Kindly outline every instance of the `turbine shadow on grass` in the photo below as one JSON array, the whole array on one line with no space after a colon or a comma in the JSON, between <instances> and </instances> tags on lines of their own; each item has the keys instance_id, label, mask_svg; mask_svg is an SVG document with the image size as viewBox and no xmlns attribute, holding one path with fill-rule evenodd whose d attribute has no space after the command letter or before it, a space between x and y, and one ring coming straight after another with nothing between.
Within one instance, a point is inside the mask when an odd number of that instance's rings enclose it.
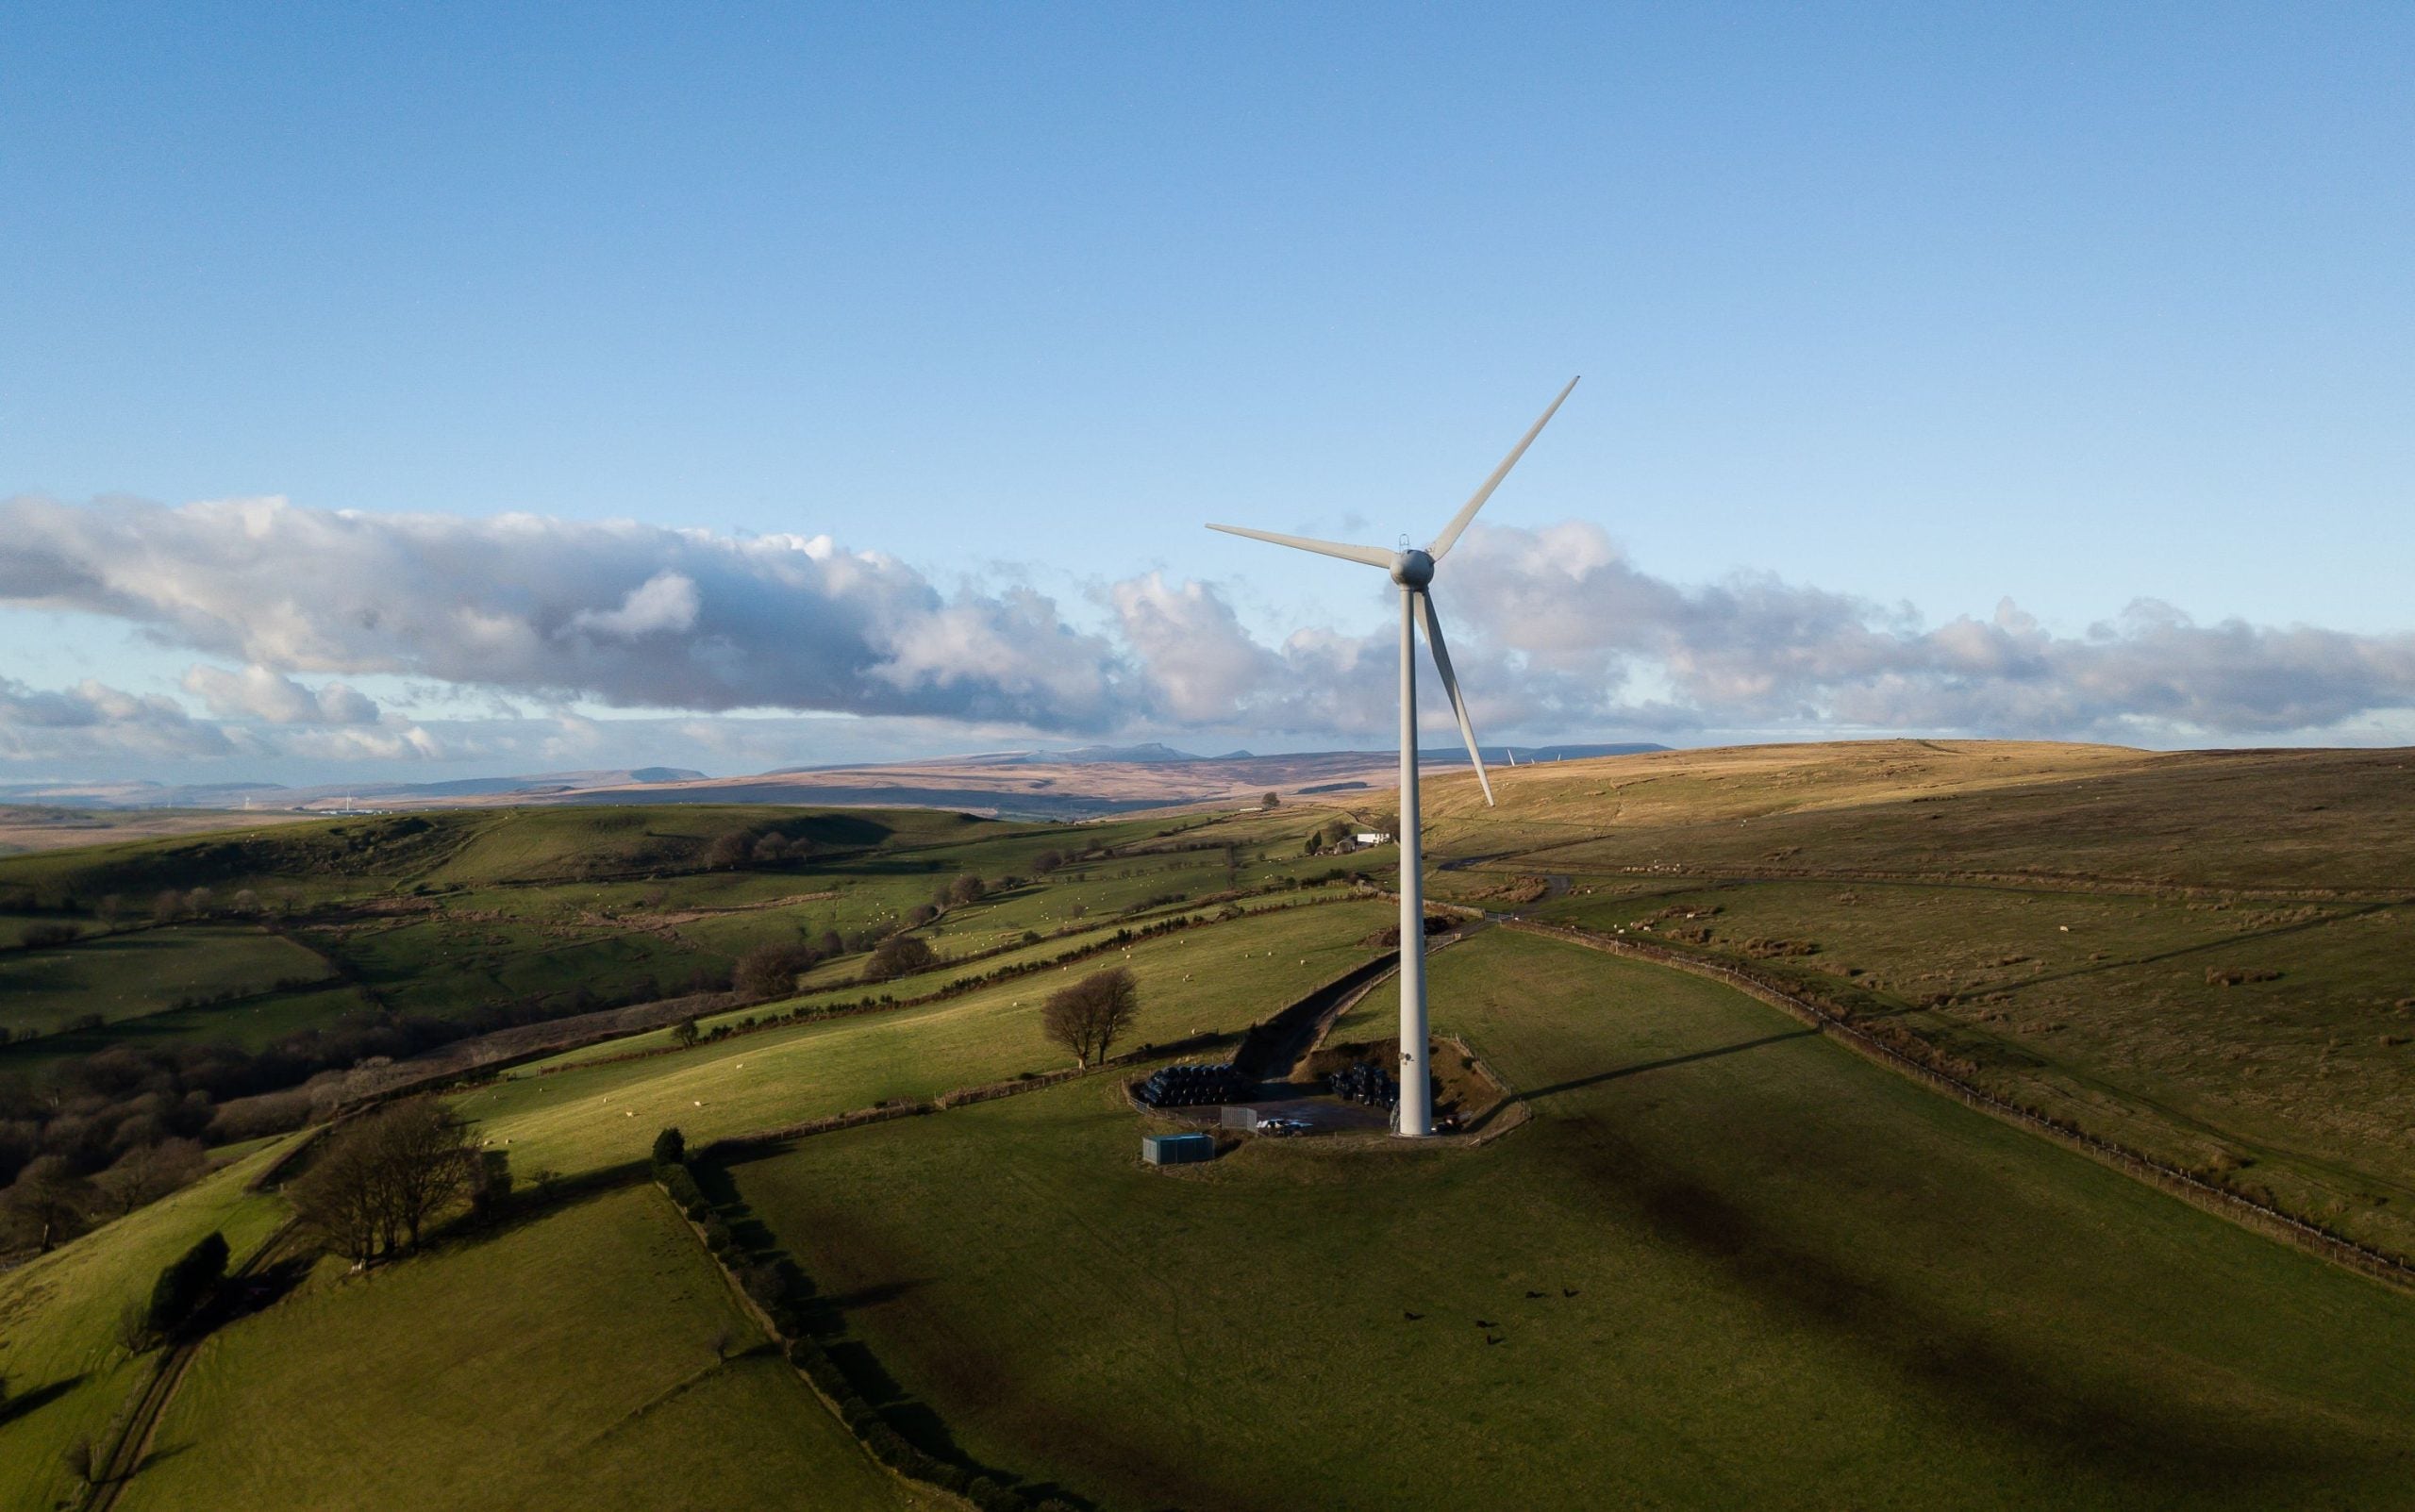
<instances>
[{"instance_id":1,"label":"turbine shadow on grass","mask_svg":"<svg viewBox=\"0 0 2415 1512\"><path fill-rule=\"evenodd\" d=\"M1607 1071L1514 1094L1513 1101L1526 1101L1574 1090L1647 1072L1704 1061L1790 1040L1818 1037L1820 1030L1806 1028L1761 1037L1744 1041Z\"/></svg>"},{"instance_id":2,"label":"turbine shadow on grass","mask_svg":"<svg viewBox=\"0 0 2415 1512\"><path fill-rule=\"evenodd\" d=\"M1912 1384L1919 1396L1957 1402L1990 1432L2017 1441L2024 1457L2045 1455L2076 1472L2165 1491L2185 1486L2234 1505L2243 1486L2268 1484L2275 1506L2320 1481L2344 1445L2288 1442L2244 1414L2168 1396L2140 1378L2082 1380L1842 1257L1823 1254L1693 1175L1659 1168L1597 1118L1578 1121L1606 1137L1567 1152L1591 1188L1722 1272L1750 1296L1874 1357Z\"/></svg>"}]
</instances>

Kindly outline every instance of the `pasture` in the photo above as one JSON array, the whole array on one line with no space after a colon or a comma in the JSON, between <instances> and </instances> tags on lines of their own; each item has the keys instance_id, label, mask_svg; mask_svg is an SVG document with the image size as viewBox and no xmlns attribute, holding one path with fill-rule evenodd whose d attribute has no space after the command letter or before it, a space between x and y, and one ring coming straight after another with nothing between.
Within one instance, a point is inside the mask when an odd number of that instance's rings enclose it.
<instances>
[{"instance_id":1,"label":"pasture","mask_svg":"<svg viewBox=\"0 0 2415 1512\"><path fill-rule=\"evenodd\" d=\"M1141 1014L1123 1049L1205 1034L1233 1034L1375 954L1358 942L1393 916L1391 904L1366 900L1275 910L1168 935L1070 965L928 1005L767 1029L684 1051L624 1061L569 1060L549 1074L541 1061L498 1083L460 1093L454 1105L494 1145L508 1149L516 1170L572 1174L642 1159L658 1129L675 1123L694 1144L899 1099L918 1102L950 1089L1061 1068L1069 1058L1040 1033L1040 1004L1046 994L1082 973L1120 964L1131 968L1140 985Z\"/></svg>"},{"instance_id":2,"label":"pasture","mask_svg":"<svg viewBox=\"0 0 2415 1512\"><path fill-rule=\"evenodd\" d=\"M666 1200L648 1187L575 1199L486 1237L464 1238L362 1279L327 1261L293 1297L223 1328L203 1345L121 1507L172 1509L240 1502L247 1508L323 1512L394 1508L794 1507L838 1512L918 1505L857 1444L765 1341Z\"/></svg>"},{"instance_id":3,"label":"pasture","mask_svg":"<svg viewBox=\"0 0 2415 1512\"><path fill-rule=\"evenodd\" d=\"M1520 1089L1533 1121L1475 1151L1257 1140L1214 1165L1154 1172L1134 1159L1139 1122L1109 1086L1091 1081L917 1120L816 1137L730 1169L741 1193L828 1292L856 1298L846 1326L977 1458L1077 1487L1108 1506L1884 1505L2170 1507L2415 1504L2404 1448L2415 1424L2415 1300L2256 1237L1873 1067L1747 998L1684 975L1496 930L1435 957L1438 1026L1463 1034Z\"/></svg>"},{"instance_id":4,"label":"pasture","mask_svg":"<svg viewBox=\"0 0 2415 1512\"><path fill-rule=\"evenodd\" d=\"M1741 964L1924 1038L1989 1089L2404 1254L2415 1246L2415 979L2401 938L2415 916L2415 795L2403 751L2155 752L2012 742L1877 742L1657 754L1506 773L1500 810L1471 806L1465 786L1438 783L1440 893L1469 898L1518 876L1557 881L1558 895L1516 906L1539 918L1641 930L1663 945Z\"/></svg>"},{"instance_id":5,"label":"pasture","mask_svg":"<svg viewBox=\"0 0 2415 1512\"><path fill-rule=\"evenodd\" d=\"M225 1234L237 1265L273 1231L285 1215L277 1198L244 1191L243 1187L274 1154L265 1146L184 1189L0 1274L0 1371L8 1378L8 1401L0 1405L0 1507L47 1508L75 1487L62 1456L78 1438L102 1439L125 1399L147 1380L150 1356L129 1356L117 1340L120 1307L146 1300L160 1270L214 1229Z\"/></svg>"},{"instance_id":6,"label":"pasture","mask_svg":"<svg viewBox=\"0 0 2415 1512\"><path fill-rule=\"evenodd\" d=\"M58 947L0 953L0 1026L23 1034L55 1035L78 1021L96 1019L107 1024L158 1014L186 1004L264 995L280 981L318 983L331 975L327 964L308 949L277 935L243 925L198 925L113 933Z\"/></svg>"},{"instance_id":7,"label":"pasture","mask_svg":"<svg viewBox=\"0 0 2415 1512\"><path fill-rule=\"evenodd\" d=\"M897 927L961 875L990 886L982 900L949 907L919 929L942 955L961 956L1240 889L1276 888L1335 868L1301 856L1301 837L1331 816L1316 807L1064 825L1000 822L937 811L579 806L361 817L0 858L0 901L45 910L8 913L9 939L39 924L76 923L85 936L62 947L0 952L0 1029L48 1036L82 1022L75 1036L13 1053L27 1071L121 1043L158 1048L222 1038L254 1050L303 1030L379 1016L487 1024L667 997L727 983L734 963L749 949ZM185 897L199 888L215 918L108 933L98 915L149 920L157 894ZM776 860L716 862L713 843L741 832L790 846ZM863 954L852 950L817 968L807 986L841 989L858 985ZM1041 876L1047 852L1075 859ZM264 915L281 921L275 935L249 921ZM330 989L270 992L279 982Z\"/></svg>"}]
</instances>

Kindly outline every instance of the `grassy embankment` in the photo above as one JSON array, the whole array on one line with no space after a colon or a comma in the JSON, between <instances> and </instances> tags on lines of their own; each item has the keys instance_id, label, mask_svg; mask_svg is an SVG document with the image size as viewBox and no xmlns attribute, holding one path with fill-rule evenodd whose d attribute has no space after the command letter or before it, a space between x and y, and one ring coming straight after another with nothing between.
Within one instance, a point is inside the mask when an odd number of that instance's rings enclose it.
<instances>
[{"instance_id":1,"label":"grassy embankment","mask_svg":"<svg viewBox=\"0 0 2415 1512\"><path fill-rule=\"evenodd\" d=\"M738 1307L709 1260L658 1191L634 1187L574 1201L484 1238L465 1239L359 1279L326 1262L297 1295L223 1329L205 1344L163 1420L151 1457L119 1504L131 1510L240 1503L261 1512L396 1508L891 1508L924 1504L869 1459Z\"/></svg>"},{"instance_id":2,"label":"grassy embankment","mask_svg":"<svg viewBox=\"0 0 2415 1512\"><path fill-rule=\"evenodd\" d=\"M274 1154L264 1147L194 1185L0 1275L0 1370L8 1379L8 1401L0 1406L0 1507L45 1508L77 1490L63 1455L79 1437L100 1441L129 1395L147 1380L151 1355L129 1356L118 1342L119 1311L128 1302L147 1302L159 1271L214 1229L225 1234L237 1264L283 1221L284 1205L275 1196L247 1193L242 1187Z\"/></svg>"},{"instance_id":3,"label":"grassy embankment","mask_svg":"<svg viewBox=\"0 0 2415 1512\"><path fill-rule=\"evenodd\" d=\"M851 1328L975 1456L1076 1487L1111 1507L1703 1504L2203 1507L2415 1504L2404 1450L2415 1422L2415 1299L2323 1265L1892 1076L1742 996L1691 977L1497 931L1436 957L1436 1013L1515 1083L1537 1117L1524 1129L1474 1152L1258 1141L1219 1164L1164 1174L1135 1163L1136 1120L1104 1083L1086 1083L931 1118L824 1136L733 1170L741 1189L829 1292L854 1297Z\"/></svg>"},{"instance_id":4,"label":"grassy embankment","mask_svg":"<svg viewBox=\"0 0 2415 1512\"><path fill-rule=\"evenodd\" d=\"M1504 773L1499 810L1469 806L1460 784L1437 784L1440 854L1476 864L1437 874L1439 889L1467 897L1519 874L1561 879L1565 892L1524 906L1533 917L1642 933L1663 944L1750 967L1926 1040L1985 1088L2404 1254L2415 1246L2415 990L2406 942L2415 914L2415 793L2404 752L2144 753L2106 748L1959 742L1875 742L1635 756Z\"/></svg>"},{"instance_id":5,"label":"grassy embankment","mask_svg":"<svg viewBox=\"0 0 2415 1512\"><path fill-rule=\"evenodd\" d=\"M950 1089L1059 1069L1068 1059L1040 1034L1039 1002L1079 972L1124 964L1139 981L1141 1011L1126 1044L1176 1041L1202 1033L1235 1033L1372 955L1359 941L1388 921L1391 905L1372 900L1275 911L1182 931L1082 962L930 1005L762 1031L680 1053L536 1074L542 1062L510 1079L461 1094L455 1105L525 1174L546 1168L568 1175L642 1158L658 1128L675 1123L694 1144L899 1099L924 1100Z\"/></svg>"}]
</instances>

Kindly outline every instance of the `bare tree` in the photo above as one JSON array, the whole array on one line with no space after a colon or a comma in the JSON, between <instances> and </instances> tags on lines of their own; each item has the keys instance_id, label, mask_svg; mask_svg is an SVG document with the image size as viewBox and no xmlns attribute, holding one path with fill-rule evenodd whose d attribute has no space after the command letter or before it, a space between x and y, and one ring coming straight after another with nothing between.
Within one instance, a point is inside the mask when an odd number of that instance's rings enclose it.
<instances>
[{"instance_id":1,"label":"bare tree","mask_svg":"<svg viewBox=\"0 0 2415 1512\"><path fill-rule=\"evenodd\" d=\"M477 1154L463 1126L448 1108L432 1098L421 1097L384 1106L332 1134L309 1171L291 1188L294 1206L303 1222L360 1265L418 1243L429 1221L468 1193L478 1173Z\"/></svg>"},{"instance_id":2,"label":"bare tree","mask_svg":"<svg viewBox=\"0 0 2415 1512\"><path fill-rule=\"evenodd\" d=\"M330 1134L307 1172L287 1190L300 1222L360 1267L375 1257L381 1237L381 1208L374 1159L358 1125Z\"/></svg>"},{"instance_id":3,"label":"bare tree","mask_svg":"<svg viewBox=\"0 0 2415 1512\"><path fill-rule=\"evenodd\" d=\"M136 1143L94 1181L99 1190L120 1213L128 1213L194 1181L207 1170L207 1155L199 1141L184 1138L168 1138L156 1143Z\"/></svg>"},{"instance_id":4,"label":"bare tree","mask_svg":"<svg viewBox=\"0 0 2415 1512\"><path fill-rule=\"evenodd\" d=\"M468 1192L477 1171L476 1154L465 1127L448 1106L431 1097L421 1096L390 1105L369 1121L380 1172L380 1183L392 1222L401 1226L408 1245L416 1247L427 1221Z\"/></svg>"},{"instance_id":5,"label":"bare tree","mask_svg":"<svg viewBox=\"0 0 2415 1512\"><path fill-rule=\"evenodd\" d=\"M742 865L752 858L755 853L755 838L750 830L738 829L723 833L712 840L705 853L704 863L708 869L729 869Z\"/></svg>"},{"instance_id":6,"label":"bare tree","mask_svg":"<svg viewBox=\"0 0 2415 1512\"><path fill-rule=\"evenodd\" d=\"M78 1231L98 1198L91 1181L75 1171L65 1157L47 1154L28 1163L0 1200L20 1224L35 1234L39 1250L44 1254Z\"/></svg>"},{"instance_id":7,"label":"bare tree","mask_svg":"<svg viewBox=\"0 0 2415 1512\"><path fill-rule=\"evenodd\" d=\"M1091 974L1049 996L1042 1009L1042 1027L1048 1038L1072 1053L1081 1068L1106 1061L1113 1040L1131 1024L1138 1011L1138 985L1128 968L1118 967Z\"/></svg>"}]
</instances>

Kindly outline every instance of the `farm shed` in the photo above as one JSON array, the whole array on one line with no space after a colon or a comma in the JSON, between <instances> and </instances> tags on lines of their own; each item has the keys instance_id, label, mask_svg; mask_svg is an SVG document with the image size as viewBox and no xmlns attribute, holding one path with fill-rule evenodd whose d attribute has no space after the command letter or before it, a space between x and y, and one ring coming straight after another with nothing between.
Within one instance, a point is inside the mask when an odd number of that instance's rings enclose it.
<instances>
[{"instance_id":1,"label":"farm shed","mask_svg":"<svg viewBox=\"0 0 2415 1512\"><path fill-rule=\"evenodd\" d=\"M1215 1145L1212 1136L1205 1133L1144 1134L1142 1140L1142 1158L1145 1163L1156 1165L1193 1163L1213 1159Z\"/></svg>"}]
</instances>

